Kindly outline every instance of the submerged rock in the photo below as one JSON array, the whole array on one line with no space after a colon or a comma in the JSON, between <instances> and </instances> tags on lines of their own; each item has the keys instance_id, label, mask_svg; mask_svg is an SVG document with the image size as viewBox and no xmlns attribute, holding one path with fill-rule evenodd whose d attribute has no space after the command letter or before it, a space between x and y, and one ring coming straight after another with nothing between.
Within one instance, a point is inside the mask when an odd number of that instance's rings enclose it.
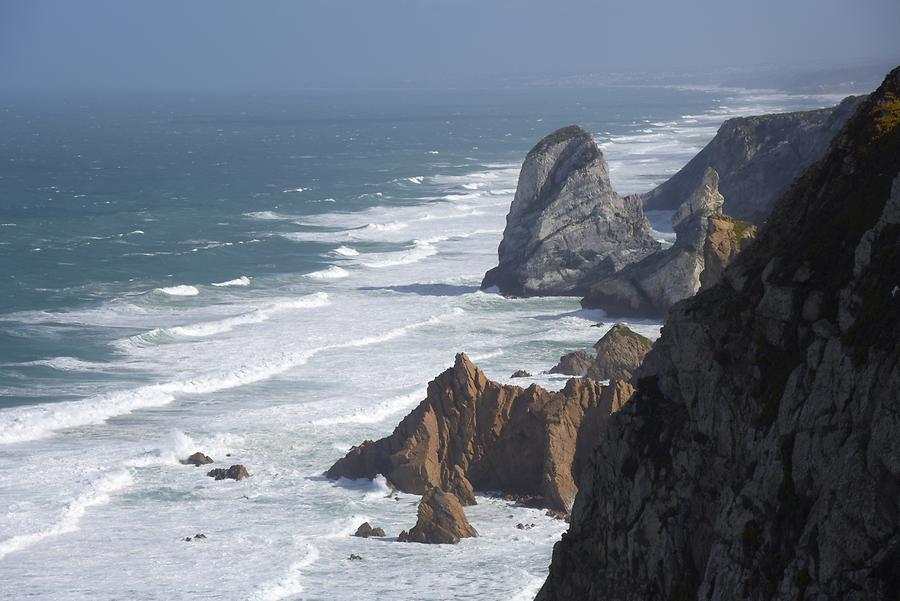
<instances>
[{"instance_id":1,"label":"submerged rock","mask_svg":"<svg viewBox=\"0 0 900 601\"><path fill-rule=\"evenodd\" d=\"M330 478L373 478L380 473L396 487L405 492L423 494L435 486L455 494L463 504L475 504L473 489L496 491L539 498L541 506L565 512L569 510L576 491L576 476L595 442L594 438L582 435L582 430L596 432L609 415L609 408L600 405L600 384L589 380L571 379L560 392L549 392L534 384L525 388L493 382L463 354L457 354L454 366L429 383L427 396L395 429L391 435L376 442L366 441L335 463L325 474Z\"/></svg>"},{"instance_id":2,"label":"submerged rock","mask_svg":"<svg viewBox=\"0 0 900 601\"><path fill-rule=\"evenodd\" d=\"M561 356L559 362L554 367L550 369L550 373L555 374L561 374L581 377L585 375L595 360L589 354L582 350L578 350Z\"/></svg>"},{"instance_id":3,"label":"submerged rock","mask_svg":"<svg viewBox=\"0 0 900 601\"><path fill-rule=\"evenodd\" d=\"M638 196L619 197L610 184L607 165L591 134L576 126L569 126L558 130L545 137L529 152L523 164L498 253L499 265L485 274L481 288L497 286L503 294L520 296L585 294L592 280L611 274L657 250L660 245L653 239Z\"/></svg>"},{"instance_id":4,"label":"submerged rock","mask_svg":"<svg viewBox=\"0 0 900 601\"><path fill-rule=\"evenodd\" d=\"M635 393L610 420L583 477L568 531L555 546L549 576L538 596L538 601L643 601L649 599L757 600L840 599L844 601L895 600L900 587L900 294L891 294L900 283L900 73L897 67L853 115L824 158L809 169L779 201L756 242L727 267L717 283L673 307L660 338L638 372Z\"/></svg>"},{"instance_id":5,"label":"submerged rock","mask_svg":"<svg viewBox=\"0 0 900 601\"><path fill-rule=\"evenodd\" d=\"M207 476L212 477L216 480L230 479L237 480L241 480L250 476L250 475L243 465L237 464L238 465L233 465L227 469L221 468L217 468L212 470L207 473Z\"/></svg>"},{"instance_id":6,"label":"submerged rock","mask_svg":"<svg viewBox=\"0 0 900 601\"><path fill-rule=\"evenodd\" d=\"M180 463L187 465L191 465L198 466L213 463L213 459L203 453L199 451L193 454L186 459L180 461Z\"/></svg>"},{"instance_id":7,"label":"submerged rock","mask_svg":"<svg viewBox=\"0 0 900 601\"><path fill-rule=\"evenodd\" d=\"M398 538L399 542L414 542L432 544L456 544L463 538L474 537L478 536L477 531L471 526L466 517L461 503L455 495L434 487L427 491L420 501L417 512L417 521L415 526L408 531L402 531Z\"/></svg>"},{"instance_id":8,"label":"submerged rock","mask_svg":"<svg viewBox=\"0 0 900 601\"><path fill-rule=\"evenodd\" d=\"M718 177L714 169L708 168L700 185L680 206L671 220L677 237L672 247L660 251L608 277L596 281L582 301L582 306L600 308L609 313L633 316L663 316L674 303L694 295L700 288L706 254L704 249L712 232L711 228L720 222L710 218L722 217L721 212L724 200L718 189ZM745 228L742 234L742 243L734 246L732 252L715 255L720 270L743 246L743 238L752 237L756 229Z\"/></svg>"},{"instance_id":9,"label":"submerged rock","mask_svg":"<svg viewBox=\"0 0 900 601\"><path fill-rule=\"evenodd\" d=\"M386 536L385 532L382 528L378 527L373 528L368 522L363 522L352 536L365 538L374 537L382 537Z\"/></svg>"},{"instance_id":10,"label":"submerged rock","mask_svg":"<svg viewBox=\"0 0 900 601\"><path fill-rule=\"evenodd\" d=\"M775 202L798 176L825 154L830 143L862 100L864 96L847 98L835 107L810 111L735 118L725 121L714 138L681 170L655 189L643 195L646 210L675 210L699 184L708 168L714 168L720 175L720 187L725 199L724 212L739 219L761 224L768 218Z\"/></svg>"},{"instance_id":11,"label":"submerged rock","mask_svg":"<svg viewBox=\"0 0 900 601\"><path fill-rule=\"evenodd\" d=\"M512 374L510 378L515 378L532 377L531 373L525 370L518 370Z\"/></svg>"}]
</instances>

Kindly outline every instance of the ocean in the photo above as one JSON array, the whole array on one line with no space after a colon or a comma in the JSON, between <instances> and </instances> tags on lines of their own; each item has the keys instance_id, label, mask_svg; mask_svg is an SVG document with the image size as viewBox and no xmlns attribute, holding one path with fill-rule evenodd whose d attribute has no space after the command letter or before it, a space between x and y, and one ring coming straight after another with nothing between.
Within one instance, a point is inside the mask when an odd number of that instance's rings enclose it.
<instances>
[{"instance_id":1,"label":"ocean","mask_svg":"<svg viewBox=\"0 0 900 601\"><path fill-rule=\"evenodd\" d=\"M594 133L610 163L613 186L621 193L647 191L686 163L730 116L820 107L836 103L841 95L690 86L613 85L578 89L315 91L277 95L0 95L0 419L0 599L321 599L531 599L545 577L552 548L566 523L483 494L466 513L480 536L450 547L395 543L397 534L415 523L417 496L391 493L384 482L330 482L321 474L354 444L386 435L424 396L426 384L464 351L492 378L506 383L517 368L539 374L529 380L557 390L566 379L543 374L566 351L590 347L618 317L580 309L577 298L506 299L478 288L483 273L493 265L523 156L544 134L574 122ZM243 463L253 476L239 482L214 480L179 460L200 449L222 466ZM351 533L365 520L388 531L386 540L353 538ZM656 339L661 323L628 319L635 330ZM671 240L664 215L651 215L660 240Z\"/></svg>"}]
</instances>

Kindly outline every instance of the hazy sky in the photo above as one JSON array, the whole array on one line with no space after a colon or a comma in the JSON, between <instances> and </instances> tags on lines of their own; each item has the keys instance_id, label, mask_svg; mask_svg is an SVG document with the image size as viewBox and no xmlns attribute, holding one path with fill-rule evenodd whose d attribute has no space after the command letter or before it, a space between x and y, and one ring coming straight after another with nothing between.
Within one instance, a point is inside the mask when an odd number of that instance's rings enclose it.
<instances>
[{"instance_id":1,"label":"hazy sky","mask_svg":"<svg viewBox=\"0 0 900 601\"><path fill-rule=\"evenodd\" d=\"M238 88L293 89L314 83L379 85L407 81L469 80L474 78L638 70L646 71L685 70L775 62L827 64L860 58L900 62L900 0L291 0L145 0L0 0L0 87L163 89Z\"/></svg>"}]
</instances>

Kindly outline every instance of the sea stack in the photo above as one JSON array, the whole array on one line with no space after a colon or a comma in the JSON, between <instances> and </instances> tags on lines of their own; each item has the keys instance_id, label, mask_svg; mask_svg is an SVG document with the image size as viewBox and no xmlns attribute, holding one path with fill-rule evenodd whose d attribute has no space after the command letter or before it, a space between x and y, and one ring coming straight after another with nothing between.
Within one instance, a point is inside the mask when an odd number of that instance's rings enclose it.
<instances>
[{"instance_id":1,"label":"sea stack","mask_svg":"<svg viewBox=\"0 0 900 601\"><path fill-rule=\"evenodd\" d=\"M555 547L549 577L538 596L538 601L599 600L700 599L712 601L790 599L893 600L900 590L900 244L900 68L894 69L848 121L822 160L809 169L779 201L758 239L725 270L717 284L674 306L660 337L640 369L635 393L611 418L582 479L569 530Z\"/></svg>"},{"instance_id":2,"label":"sea stack","mask_svg":"<svg viewBox=\"0 0 900 601\"><path fill-rule=\"evenodd\" d=\"M611 274L657 250L660 244L652 238L639 196L620 197L612 188L606 161L591 134L573 125L558 130L545 137L528 154L521 169L514 200L511 205L499 251L499 265L486 273L481 288L498 287L501 293L514 296L555 295L584 295L592 280Z\"/></svg>"}]
</instances>

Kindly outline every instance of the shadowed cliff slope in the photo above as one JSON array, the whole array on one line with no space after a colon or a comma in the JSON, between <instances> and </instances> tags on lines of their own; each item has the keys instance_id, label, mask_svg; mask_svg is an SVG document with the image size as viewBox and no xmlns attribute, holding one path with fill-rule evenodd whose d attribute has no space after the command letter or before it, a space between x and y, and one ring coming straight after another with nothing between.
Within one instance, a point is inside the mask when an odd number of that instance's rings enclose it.
<instances>
[{"instance_id":1,"label":"shadowed cliff slope","mask_svg":"<svg viewBox=\"0 0 900 601\"><path fill-rule=\"evenodd\" d=\"M895 601L900 593L900 255L900 67L860 105L821 161L808 170L779 201L756 242L727 267L719 283L672 307L667 325L636 377L637 389L620 411L612 415L590 465L582 475L569 530L555 547L549 576L537 599L544 601L593 600L880 599Z\"/></svg>"}]
</instances>

